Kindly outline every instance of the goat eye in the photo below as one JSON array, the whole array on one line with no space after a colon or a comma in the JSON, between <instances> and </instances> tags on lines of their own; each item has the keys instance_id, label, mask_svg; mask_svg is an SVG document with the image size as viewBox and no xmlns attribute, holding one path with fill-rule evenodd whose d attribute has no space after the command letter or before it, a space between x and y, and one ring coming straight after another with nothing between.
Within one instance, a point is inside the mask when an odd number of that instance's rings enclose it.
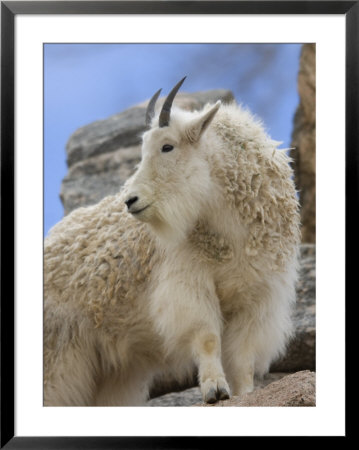
<instances>
[{"instance_id":1,"label":"goat eye","mask_svg":"<svg viewBox=\"0 0 359 450\"><path fill-rule=\"evenodd\" d=\"M172 145L166 144L164 145L163 146L161 151L164 152L171 152L169 151L173 150L174 147Z\"/></svg>"}]
</instances>

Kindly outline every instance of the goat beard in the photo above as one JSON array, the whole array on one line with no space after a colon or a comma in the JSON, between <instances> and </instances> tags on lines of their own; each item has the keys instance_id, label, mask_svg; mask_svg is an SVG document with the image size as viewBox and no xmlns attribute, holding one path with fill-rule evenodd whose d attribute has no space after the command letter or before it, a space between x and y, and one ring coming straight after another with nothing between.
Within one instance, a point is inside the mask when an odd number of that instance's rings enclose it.
<instances>
[{"instance_id":1,"label":"goat beard","mask_svg":"<svg viewBox=\"0 0 359 450\"><path fill-rule=\"evenodd\" d=\"M197 204L196 208L193 202L187 204L182 201L180 202L174 202L171 204L156 205L156 212L148 223L153 231L158 237L160 240L169 245L176 245L184 241L195 226L200 215L200 209Z\"/></svg>"}]
</instances>

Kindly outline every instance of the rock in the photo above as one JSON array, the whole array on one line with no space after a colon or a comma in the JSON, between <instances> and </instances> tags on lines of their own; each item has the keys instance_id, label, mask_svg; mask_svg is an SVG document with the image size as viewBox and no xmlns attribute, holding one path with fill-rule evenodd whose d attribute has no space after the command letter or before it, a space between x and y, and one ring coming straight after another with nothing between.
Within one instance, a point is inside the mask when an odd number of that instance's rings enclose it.
<instances>
[{"instance_id":1,"label":"rock","mask_svg":"<svg viewBox=\"0 0 359 450\"><path fill-rule=\"evenodd\" d=\"M108 195L112 195L118 192L124 181L132 175L141 158L141 150L140 146L135 146L117 150L113 152L94 156L74 164L70 167L67 175L63 180L60 195L65 211L65 215L79 207L95 204Z\"/></svg>"},{"instance_id":2,"label":"rock","mask_svg":"<svg viewBox=\"0 0 359 450\"><path fill-rule=\"evenodd\" d=\"M75 131L70 138L66 147L69 170L62 184L60 197L66 214L79 207L94 204L106 196L118 192L120 188L128 177L134 172L135 166L139 163L141 155L140 147L141 135L145 130L145 112L148 101L103 120L92 123ZM220 100L225 103L234 100L233 94L227 90L210 90L191 94L179 93L176 97L174 104L188 110L200 109L205 103ZM165 98L161 97L158 101L157 107L160 108Z\"/></svg>"},{"instance_id":3,"label":"rock","mask_svg":"<svg viewBox=\"0 0 359 450\"><path fill-rule=\"evenodd\" d=\"M295 180L297 188L300 193L301 213L302 231L302 242L315 243L316 221L316 214L315 210L316 198L316 185L315 181L316 173L316 134L316 48L315 44L303 44L300 62L300 67L298 77L298 90L300 97L300 103L296 112L294 120L294 128L292 136L292 147L291 156L294 161Z\"/></svg>"},{"instance_id":4,"label":"rock","mask_svg":"<svg viewBox=\"0 0 359 450\"><path fill-rule=\"evenodd\" d=\"M202 401L201 393L199 387L195 387L187 389L181 392L172 392L152 399L148 401L146 406L191 406Z\"/></svg>"},{"instance_id":5,"label":"rock","mask_svg":"<svg viewBox=\"0 0 359 450\"><path fill-rule=\"evenodd\" d=\"M163 395L157 397L152 399L147 402L147 406L190 406L202 402L202 396L199 387L193 387L179 392L173 392ZM255 389L259 389L289 374L286 373L277 373L273 374L271 373L266 375L263 379L255 379Z\"/></svg>"},{"instance_id":6,"label":"rock","mask_svg":"<svg viewBox=\"0 0 359 450\"><path fill-rule=\"evenodd\" d=\"M299 277L296 288L297 296L297 301L293 316L293 320L295 325L295 335L289 346L285 356L271 365L271 371L276 372L292 372L306 369L315 370L315 355L316 333L315 309L316 283L316 268L315 264L316 248L314 244L301 244L301 253Z\"/></svg>"},{"instance_id":7,"label":"rock","mask_svg":"<svg viewBox=\"0 0 359 450\"><path fill-rule=\"evenodd\" d=\"M104 120L94 122L75 131L71 136L66 146L67 156L67 163L69 167L78 162L97 155L112 152L119 149L140 144L140 133L145 130L145 108L137 106L124 111L116 115L114 115Z\"/></svg>"},{"instance_id":8,"label":"rock","mask_svg":"<svg viewBox=\"0 0 359 450\"><path fill-rule=\"evenodd\" d=\"M257 389L252 392L239 397L235 396L227 400L220 401L214 404L206 404L202 403L194 406L212 406L210 407L237 406L246 407L251 406L255 406L259 407L268 406L280 407L285 406L316 406L315 391L315 373L310 371L301 371L284 377L277 381L273 382L262 388Z\"/></svg>"},{"instance_id":9,"label":"rock","mask_svg":"<svg viewBox=\"0 0 359 450\"><path fill-rule=\"evenodd\" d=\"M182 392L178 392L167 394L151 400L147 402L147 406L247 406L315 406L315 373L308 371L302 371L291 374L281 373L268 374L261 380L255 380L255 388L253 392L239 397L237 396L232 397L228 400L220 401L214 404L207 404L203 403L201 393L199 387L190 388Z\"/></svg>"}]
</instances>

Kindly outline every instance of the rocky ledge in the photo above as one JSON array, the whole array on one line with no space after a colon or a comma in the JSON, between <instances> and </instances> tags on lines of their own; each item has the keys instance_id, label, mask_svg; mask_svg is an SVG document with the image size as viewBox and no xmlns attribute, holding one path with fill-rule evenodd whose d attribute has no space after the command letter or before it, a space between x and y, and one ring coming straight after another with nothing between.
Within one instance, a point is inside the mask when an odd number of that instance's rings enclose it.
<instances>
[{"instance_id":1,"label":"rocky ledge","mask_svg":"<svg viewBox=\"0 0 359 450\"><path fill-rule=\"evenodd\" d=\"M284 377L279 380L269 384L265 387L256 389L252 392L239 397L235 396L228 400L220 401L212 405L200 403L195 406L272 406L278 407L287 406L315 406L315 373L308 371L301 371Z\"/></svg>"},{"instance_id":2,"label":"rocky ledge","mask_svg":"<svg viewBox=\"0 0 359 450\"><path fill-rule=\"evenodd\" d=\"M315 373L307 370L291 374L279 373L266 375L263 380L255 380L255 388L253 392L244 395L240 397L234 396L227 400L219 401L214 404L206 404L202 402L200 390L198 387L191 388L184 391L167 394L149 401L147 406L203 406L207 407L240 406L238 407L249 406L315 406Z\"/></svg>"}]
</instances>

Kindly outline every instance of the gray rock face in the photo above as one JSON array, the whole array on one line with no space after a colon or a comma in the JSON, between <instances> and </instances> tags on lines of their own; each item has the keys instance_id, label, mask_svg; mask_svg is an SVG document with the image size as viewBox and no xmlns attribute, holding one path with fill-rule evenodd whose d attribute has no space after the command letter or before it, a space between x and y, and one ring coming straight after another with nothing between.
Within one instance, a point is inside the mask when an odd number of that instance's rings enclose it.
<instances>
[{"instance_id":1,"label":"gray rock face","mask_svg":"<svg viewBox=\"0 0 359 450\"><path fill-rule=\"evenodd\" d=\"M66 148L69 171L63 181L60 195L66 214L81 206L86 206L97 203L106 196L116 194L125 181L134 171L136 165L140 162L141 154L140 146L141 136L145 130L145 113L148 101L103 120L92 123L75 131L70 138ZM219 100L225 103L234 100L233 94L227 90L213 90L189 94L179 93L175 99L174 104L184 109L191 110L201 109L206 103L212 103ZM157 108L161 108L165 97L158 99Z\"/></svg>"},{"instance_id":2,"label":"gray rock face","mask_svg":"<svg viewBox=\"0 0 359 450\"><path fill-rule=\"evenodd\" d=\"M63 181L61 189L60 196L64 206L66 214L81 206L86 206L98 203L104 197L115 194L119 191L125 180L131 176L135 170L136 165L140 162L141 156L141 149L139 145L133 147L121 148L110 153L106 153L87 158L70 166L68 173Z\"/></svg>"},{"instance_id":3,"label":"gray rock face","mask_svg":"<svg viewBox=\"0 0 359 450\"><path fill-rule=\"evenodd\" d=\"M191 406L201 402L202 400L201 392L199 387L193 387L180 392L172 392L152 399L148 401L146 406L152 406L150 407L161 406Z\"/></svg>"},{"instance_id":4,"label":"gray rock face","mask_svg":"<svg viewBox=\"0 0 359 450\"><path fill-rule=\"evenodd\" d=\"M301 244L301 254L299 278L296 286L297 298L296 307L293 315L296 331L293 339L289 346L286 354L283 358L272 365L271 371L278 372L292 372L306 369L311 370L315 370L315 351L316 335L315 310L316 282L316 267L315 262L316 252L316 248L314 244Z\"/></svg>"},{"instance_id":5,"label":"gray rock face","mask_svg":"<svg viewBox=\"0 0 359 450\"><path fill-rule=\"evenodd\" d=\"M93 156L112 152L122 147L123 148L139 144L141 133L145 131L145 107L133 107L119 114L112 116L105 120L97 121L79 129L71 136L67 144L67 163L69 167L78 162Z\"/></svg>"}]
</instances>

